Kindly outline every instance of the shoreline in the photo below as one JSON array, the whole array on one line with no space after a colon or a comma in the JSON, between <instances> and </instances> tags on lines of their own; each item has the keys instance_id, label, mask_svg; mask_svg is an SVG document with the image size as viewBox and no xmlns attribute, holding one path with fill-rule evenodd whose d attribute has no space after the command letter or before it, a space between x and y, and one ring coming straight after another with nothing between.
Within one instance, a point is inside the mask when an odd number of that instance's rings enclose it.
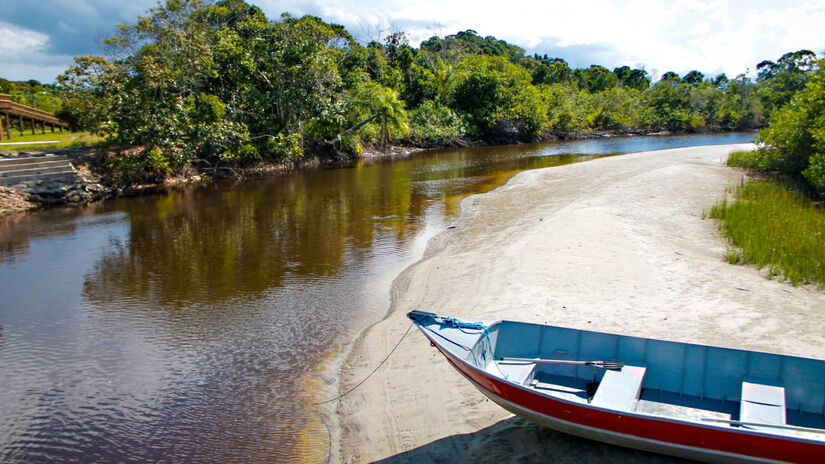
<instances>
[{"instance_id":1,"label":"shoreline","mask_svg":"<svg viewBox=\"0 0 825 464\"><path fill-rule=\"evenodd\" d=\"M825 347L816 328L825 322L825 292L766 279L753 267L727 265L722 258L725 244L712 220L703 220L701 216L742 174L722 164L729 152L752 144L684 148L632 154L571 165L521 172L497 190L463 199L460 218L449 228L431 239L421 260L404 270L392 283L390 307L384 319L364 329L355 341L339 375L341 392L355 384L385 356L410 324L403 315L412 308L453 316L514 319L659 338L825 358ZM333 462L407 462L440 460L446 462L509 461L557 458L599 460L676 462L670 458L584 440L553 432L517 418L487 400L414 333L367 383L340 401L337 411L341 426Z\"/></svg>"},{"instance_id":2,"label":"shoreline","mask_svg":"<svg viewBox=\"0 0 825 464\"><path fill-rule=\"evenodd\" d=\"M730 131L716 131L675 133L666 131L627 130L595 131L583 133L547 134L531 142L511 140L488 141L471 137L449 138L426 144L409 143L401 145L391 145L385 148L369 147L360 158L340 159L328 155L316 154L293 164L274 160L261 161L249 166L230 166L216 167L210 176L208 170L190 170L159 183L120 185L103 182L103 174L93 166L100 162L96 147L54 149L49 153L68 156L78 172L77 178L69 181L28 181L26 186L6 187L0 198L0 216L27 211L32 212L44 207L64 205L79 205L114 199L163 193L182 188L192 187L216 179L240 179L275 176L296 170L338 165L342 166L363 160L408 156L419 152L479 146L504 146L513 144L546 143L564 141L626 137L722 134ZM25 153L25 156L42 156L47 152ZM0 154L0 158L8 157Z\"/></svg>"}]
</instances>

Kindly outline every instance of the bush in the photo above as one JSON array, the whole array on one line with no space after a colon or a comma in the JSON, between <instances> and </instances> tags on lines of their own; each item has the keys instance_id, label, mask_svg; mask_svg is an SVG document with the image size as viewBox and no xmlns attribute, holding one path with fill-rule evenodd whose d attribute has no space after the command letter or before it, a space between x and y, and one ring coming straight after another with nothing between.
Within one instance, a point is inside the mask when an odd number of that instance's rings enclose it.
<instances>
[{"instance_id":1,"label":"bush","mask_svg":"<svg viewBox=\"0 0 825 464\"><path fill-rule=\"evenodd\" d=\"M410 119L410 131L409 136L411 140L419 143L433 141L449 137L458 137L464 135L465 131L464 123L460 117L450 109L433 101L427 101L411 112Z\"/></svg>"},{"instance_id":2,"label":"bush","mask_svg":"<svg viewBox=\"0 0 825 464\"><path fill-rule=\"evenodd\" d=\"M362 156L364 148L361 138L357 135L350 134L341 137L337 142L337 149L341 152L356 158Z\"/></svg>"},{"instance_id":3,"label":"bush","mask_svg":"<svg viewBox=\"0 0 825 464\"><path fill-rule=\"evenodd\" d=\"M252 161L262 159L258 149L254 146L250 144L245 144L238 147L235 151L237 158L243 161Z\"/></svg>"},{"instance_id":4,"label":"bush","mask_svg":"<svg viewBox=\"0 0 825 464\"><path fill-rule=\"evenodd\" d=\"M809 165L807 169L802 172L803 176L821 196L825 190L825 155L822 153L814 153L809 159Z\"/></svg>"},{"instance_id":5,"label":"bush","mask_svg":"<svg viewBox=\"0 0 825 464\"><path fill-rule=\"evenodd\" d=\"M128 183L157 182L161 181L165 178L173 171L173 167L170 163L168 158L159 147L155 147L139 154L121 156L114 159L109 165L113 176L121 182Z\"/></svg>"},{"instance_id":6,"label":"bush","mask_svg":"<svg viewBox=\"0 0 825 464\"><path fill-rule=\"evenodd\" d=\"M737 151L733 152L728 155L727 164L728 166L745 168L748 169L759 169L763 162L762 159L762 153L756 149L752 151Z\"/></svg>"},{"instance_id":7,"label":"bush","mask_svg":"<svg viewBox=\"0 0 825 464\"><path fill-rule=\"evenodd\" d=\"M304 153L303 149L301 146L301 138L299 134L291 134L285 135L281 133L274 137L268 138L266 143L266 147L269 152L273 154L276 158L287 161L294 161L303 157Z\"/></svg>"}]
</instances>

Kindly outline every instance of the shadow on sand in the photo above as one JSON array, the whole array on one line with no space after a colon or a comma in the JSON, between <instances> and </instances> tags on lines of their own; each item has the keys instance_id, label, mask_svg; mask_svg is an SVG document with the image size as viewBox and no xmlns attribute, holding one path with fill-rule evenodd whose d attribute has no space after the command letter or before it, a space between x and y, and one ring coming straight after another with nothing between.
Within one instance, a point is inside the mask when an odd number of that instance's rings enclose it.
<instances>
[{"instance_id":1,"label":"shadow on sand","mask_svg":"<svg viewBox=\"0 0 825 464\"><path fill-rule=\"evenodd\" d=\"M553 431L517 417L513 417L501 421L491 426L473 433L449 436L387 458L376 462L382 464L410 464L427 462L437 464L527 463L603 463L618 464L641 463L683 464L691 461L610 445Z\"/></svg>"}]
</instances>

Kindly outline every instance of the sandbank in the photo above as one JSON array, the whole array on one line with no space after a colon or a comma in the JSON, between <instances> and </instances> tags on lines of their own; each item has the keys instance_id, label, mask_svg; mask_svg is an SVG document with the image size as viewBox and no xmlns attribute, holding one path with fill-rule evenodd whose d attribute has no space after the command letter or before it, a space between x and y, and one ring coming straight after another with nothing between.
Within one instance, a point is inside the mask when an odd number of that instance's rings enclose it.
<instances>
[{"instance_id":1,"label":"sandbank","mask_svg":"<svg viewBox=\"0 0 825 464\"><path fill-rule=\"evenodd\" d=\"M363 378L392 348L411 323L404 315L413 308L453 316L512 319L656 338L825 358L825 291L766 278L754 267L729 265L722 259L726 246L713 221L702 216L725 192L725 188L739 183L743 173L723 165L729 151L752 148L751 144L671 149L604 158L577 164L523 172L495 191L464 199L461 218L452 227L431 240L424 258L403 272L393 283L391 310L387 318L362 332L341 372L342 392ZM389 360L369 381L342 399L338 407L340 442L334 449L336 462L462 462L677 462L672 458L606 445L557 433L516 418L484 397L437 353L415 328Z\"/></svg>"}]
</instances>

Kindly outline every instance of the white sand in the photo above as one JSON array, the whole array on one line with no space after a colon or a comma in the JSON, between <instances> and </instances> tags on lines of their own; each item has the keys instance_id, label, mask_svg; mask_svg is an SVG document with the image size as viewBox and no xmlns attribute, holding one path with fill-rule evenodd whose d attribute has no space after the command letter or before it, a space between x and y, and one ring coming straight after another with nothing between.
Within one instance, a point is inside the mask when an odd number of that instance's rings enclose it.
<instances>
[{"instance_id":1,"label":"white sand","mask_svg":"<svg viewBox=\"0 0 825 464\"><path fill-rule=\"evenodd\" d=\"M342 391L361 379L386 355L410 324L405 313L414 308L454 316L512 319L658 338L825 358L825 291L768 280L752 267L728 265L722 258L726 247L713 221L701 217L724 193L725 187L737 184L742 174L722 164L728 152L752 145L726 145L647 152L521 173L499 190L466 199L456 227L432 239L425 258L405 271L393 284L393 308L388 318L363 332L342 372ZM340 404L341 443L335 457L342 462L588 462L609 460L623 462L672 461L667 458L561 435L516 418L486 399L446 362L415 328L384 367Z\"/></svg>"}]
</instances>

